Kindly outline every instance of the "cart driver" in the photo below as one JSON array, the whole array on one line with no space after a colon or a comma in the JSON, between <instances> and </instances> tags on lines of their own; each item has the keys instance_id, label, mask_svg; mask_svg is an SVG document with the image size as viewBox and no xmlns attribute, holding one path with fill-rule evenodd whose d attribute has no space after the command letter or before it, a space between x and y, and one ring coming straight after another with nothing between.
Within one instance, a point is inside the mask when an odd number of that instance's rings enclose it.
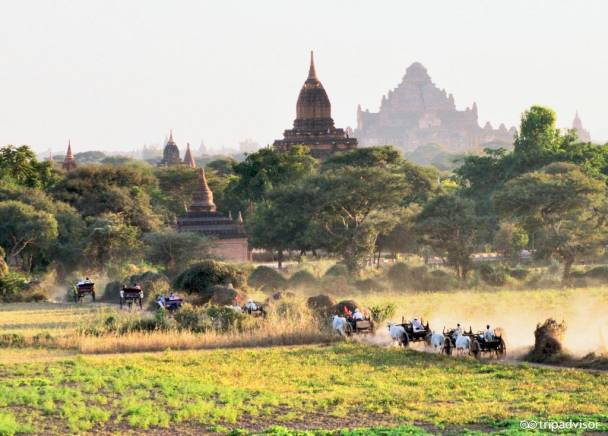
<instances>
[{"instance_id":1,"label":"cart driver","mask_svg":"<svg viewBox=\"0 0 608 436\"><path fill-rule=\"evenodd\" d=\"M418 332L424 330L424 328L421 322L418 318L414 318L411 323L412 323L412 327L414 332Z\"/></svg>"},{"instance_id":2,"label":"cart driver","mask_svg":"<svg viewBox=\"0 0 608 436\"><path fill-rule=\"evenodd\" d=\"M453 333L454 337L456 337L460 335L462 335L463 331L460 324L458 323L456 328Z\"/></svg>"},{"instance_id":3,"label":"cart driver","mask_svg":"<svg viewBox=\"0 0 608 436\"><path fill-rule=\"evenodd\" d=\"M484 340L488 341L492 341L494 338L494 334L490 327L490 325L487 325L483 336Z\"/></svg>"},{"instance_id":4,"label":"cart driver","mask_svg":"<svg viewBox=\"0 0 608 436\"><path fill-rule=\"evenodd\" d=\"M159 295L157 298L156 302L161 310L165 308L165 299L164 295Z\"/></svg>"},{"instance_id":5,"label":"cart driver","mask_svg":"<svg viewBox=\"0 0 608 436\"><path fill-rule=\"evenodd\" d=\"M356 308L352 316L353 320L357 321L358 320L364 320L365 318L363 314L362 314L358 308Z\"/></svg>"},{"instance_id":6,"label":"cart driver","mask_svg":"<svg viewBox=\"0 0 608 436\"><path fill-rule=\"evenodd\" d=\"M256 311L258 308L255 302L251 299L249 299L246 304L245 307L245 309L251 312L252 311Z\"/></svg>"},{"instance_id":7,"label":"cart driver","mask_svg":"<svg viewBox=\"0 0 608 436\"><path fill-rule=\"evenodd\" d=\"M84 281L84 284L91 284L93 283L89 277L86 277Z\"/></svg>"}]
</instances>

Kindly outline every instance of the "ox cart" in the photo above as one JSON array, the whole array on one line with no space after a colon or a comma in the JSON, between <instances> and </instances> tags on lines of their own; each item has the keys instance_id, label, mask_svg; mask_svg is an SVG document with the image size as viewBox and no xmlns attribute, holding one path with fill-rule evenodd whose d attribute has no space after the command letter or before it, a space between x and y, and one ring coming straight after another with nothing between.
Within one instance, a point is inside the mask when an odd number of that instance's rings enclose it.
<instances>
[{"instance_id":1,"label":"ox cart","mask_svg":"<svg viewBox=\"0 0 608 436\"><path fill-rule=\"evenodd\" d=\"M165 300L164 305L165 309L169 311L173 311L177 310L181 307L183 303L183 299L179 297L170 297L166 299Z\"/></svg>"},{"instance_id":2,"label":"ox cart","mask_svg":"<svg viewBox=\"0 0 608 436\"><path fill-rule=\"evenodd\" d=\"M501 335L494 334L492 339L488 339L484 336L484 332L473 333L471 326L468 332L466 331L461 334L464 336L468 336L470 339L470 343L469 354L479 359L483 353L495 353L497 358L503 358L506 354L506 345ZM451 355L456 346L456 329L451 329L446 333L444 328L445 342L441 352L450 355Z\"/></svg>"},{"instance_id":3,"label":"ox cart","mask_svg":"<svg viewBox=\"0 0 608 436\"><path fill-rule=\"evenodd\" d=\"M76 303L78 303L87 295L91 295L92 301L95 302L95 286L93 282L84 282L82 283L78 283L75 290L74 297Z\"/></svg>"},{"instance_id":4,"label":"ox cart","mask_svg":"<svg viewBox=\"0 0 608 436\"><path fill-rule=\"evenodd\" d=\"M472 355L477 359L481 357L483 353L490 354L490 355L495 354L497 358L504 358L506 355L506 345L502 335L493 334L492 338L486 338L483 332L472 333L470 329L469 333L464 333L471 338L470 353Z\"/></svg>"},{"instance_id":5,"label":"ox cart","mask_svg":"<svg viewBox=\"0 0 608 436\"><path fill-rule=\"evenodd\" d=\"M356 320L352 318L347 318L346 331L346 335L357 334L374 334L375 328L373 321L370 319L360 319Z\"/></svg>"},{"instance_id":6,"label":"ox cart","mask_svg":"<svg viewBox=\"0 0 608 436\"><path fill-rule=\"evenodd\" d=\"M242 313L244 313L252 316L253 317L261 317L265 318L267 315L267 313L264 307L260 304L256 304L255 307L248 307L248 305L243 306L241 309Z\"/></svg>"},{"instance_id":7,"label":"ox cart","mask_svg":"<svg viewBox=\"0 0 608 436\"><path fill-rule=\"evenodd\" d=\"M138 305L141 310L143 307L143 301L144 295L143 290L139 287L130 287L124 286L120 292L120 308L122 309L124 305L127 305L130 310L134 303Z\"/></svg>"},{"instance_id":8,"label":"ox cart","mask_svg":"<svg viewBox=\"0 0 608 436\"><path fill-rule=\"evenodd\" d=\"M405 332L405 336L402 340L402 344L405 348L412 342L418 342L425 341L427 337L431 331L428 321L424 324L422 318L420 321L420 327L416 329L412 322L406 322L402 316L402 323L396 325L404 327Z\"/></svg>"}]
</instances>

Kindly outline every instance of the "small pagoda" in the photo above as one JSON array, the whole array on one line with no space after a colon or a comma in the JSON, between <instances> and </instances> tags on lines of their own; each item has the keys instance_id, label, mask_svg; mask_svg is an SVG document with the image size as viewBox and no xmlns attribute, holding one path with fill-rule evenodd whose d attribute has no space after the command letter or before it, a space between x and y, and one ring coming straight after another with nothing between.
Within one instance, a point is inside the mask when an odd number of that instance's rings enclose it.
<instances>
[{"instance_id":1,"label":"small pagoda","mask_svg":"<svg viewBox=\"0 0 608 436\"><path fill-rule=\"evenodd\" d=\"M169 138L164 148L163 153L163 158L159 164L159 166L166 166L181 165L182 163L180 158L180 154L179 149L173 137L172 131L171 129Z\"/></svg>"},{"instance_id":2,"label":"small pagoda","mask_svg":"<svg viewBox=\"0 0 608 436\"><path fill-rule=\"evenodd\" d=\"M77 165L76 161L72 152L71 143L69 139L66 155L62 164L62 167L65 171L69 172L75 169L76 169Z\"/></svg>"},{"instance_id":3,"label":"small pagoda","mask_svg":"<svg viewBox=\"0 0 608 436\"><path fill-rule=\"evenodd\" d=\"M199 183L197 189L193 194L193 200L188 212L177 220L177 230L181 232L195 232L213 238L215 243L212 249L212 253L224 259L243 262L250 260L250 254L248 246L248 239L240 211L236 220L232 218L231 213L227 216L217 210L213 197L213 193L208 185L204 168L199 168Z\"/></svg>"}]
</instances>

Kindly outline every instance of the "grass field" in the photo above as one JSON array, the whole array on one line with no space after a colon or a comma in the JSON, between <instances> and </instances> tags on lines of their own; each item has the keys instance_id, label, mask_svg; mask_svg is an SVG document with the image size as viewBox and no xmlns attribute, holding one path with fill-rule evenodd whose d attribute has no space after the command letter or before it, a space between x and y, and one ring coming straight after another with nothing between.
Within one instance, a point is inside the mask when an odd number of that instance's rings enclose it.
<instances>
[{"instance_id":1,"label":"grass field","mask_svg":"<svg viewBox=\"0 0 608 436\"><path fill-rule=\"evenodd\" d=\"M351 342L318 345L268 346L329 340L323 332L311 337L308 324L300 330L296 324L288 335L281 324L267 326L261 333L237 334L171 332L105 337L77 335L78 330L110 315L119 316L116 308L98 305L36 304L8 304L0 306L0 334L16 333L30 338L46 332L59 341L52 347L0 348L0 436L21 433L53 434L58 433L149 434L189 434L238 432L291 434L295 431L332 430L357 427L365 430L340 434L407 434L485 432L520 434L520 419L577 420L600 422L608 431L608 373L529 366L524 364L479 362ZM397 317L419 315L429 319L436 329L459 322L480 329L485 321L505 328L508 347L532 343L534 326L548 317L568 320L571 346L599 347L603 340L601 332L607 329L608 287L570 290L507 291L483 291L361 295L354 298L364 305L394 303L397 308ZM166 350L161 352L127 353L131 350ZM585 327L586 334L581 336L577 324ZM178 351L174 348L191 348L195 350Z\"/></svg>"},{"instance_id":2,"label":"grass field","mask_svg":"<svg viewBox=\"0 0 608 436\"><path fill-rule=\"evenodd\" d=\"M413 426L424 432L443 429L514 430L520 419L567 419L574 417L608 424L608 374L486 363L350 343L329 346L283 347L253 349L167 352L153 354L81 356L0 365L0 434L10 433L10 427L41 432L102 430L119 433L144 429L182 429L196 431L216 431L239 428L255 431L277 426L300 429L389 426Z\"/></svg>"}]
</instances>

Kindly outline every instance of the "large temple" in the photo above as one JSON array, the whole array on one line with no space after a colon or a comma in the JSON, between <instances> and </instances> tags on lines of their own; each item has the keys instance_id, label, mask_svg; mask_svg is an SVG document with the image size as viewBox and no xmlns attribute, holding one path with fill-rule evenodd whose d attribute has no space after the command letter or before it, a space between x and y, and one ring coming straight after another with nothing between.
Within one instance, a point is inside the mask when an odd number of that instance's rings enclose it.
<instances>
[{"instance_id":1,"label":"large temple","mask_svg":"<svg viewBox=\"0 0 608 436\"><path fill-rule=\"evenodd\" d=\"M229 260L244 262L250 260L250 254L247 235L245 230L241 213L239 211L237 219L233 219L231 213L227 216L217 211L213 198L213 193L208 185L204 169L199 168L199 183L197 191L193 193L193 201L187 213L177 219L177 230L181 232L196 232L215 239L212 253L221 258Z\"/></svg>"},{"instance_id":2,"label":"large temple","mask_svg":"<svg viewBox=\"0 0 608 436\"><path fill-rule=\"evenodd\" d=\"M477 104L473 103L472 107L468 107L464 110L457 110L453 96L440 89L433 83L424 66L417 62L408 67L401 83L382 98L379 112L374 113L367 110L363 111L360 105L357 110L357 128L354 133L358 137L361 144L367 146L384 145L388 144L398 146L407 151L413 150L419 146L437 143L448 151L458 152L473 148L488 146L504 146L511 145L516 131L514 127L507 129L503 123L495 130L488 121L483 128L479 126Z\"/></svg>"},{"instance_id":3,"label":"large temple","mask_svg":"<svg viewBox=\"0 0 608 436\"><path fill-rule=\"evenodd\" d=\"M585 129L579 116L578 111L577 111L575 115L575 117L573 121L572 128L576 130L577 134L578 137L581 142L591 142L591 136L589 131Z\"/></svg>"},{"instance_id":4,"label":"large temple","mask_svg":"<svg viewBox=\"0 0 608 436\"><path fill-rule=\"evenodd\" d=\"M304 145L309 148L312 156L318 158L323 159L336 152L350 150L357 147L357 139L349 137L345 130L334 126L334 121L331 117L331 104L323 86L317 77L313 55L311 51L309 74L299 94L296 107L296 118L293 124L293 129L284 130L284 138L274 142L273 147L280 151L288 151L293 145Z\"/></svg>"},{"instance_id":5,"label":"large temple","mask_svg":"<svg viewBox=\"0 0 608 436\"><path fill-rule=\"evenodd\" d=\"M169 166L186 165L192 168L196 167L195 161L191 152L189 143L187 144L187 148L183 162L180 157L180 152L178 147L173 137L172 131L171 129L169 138L166 143L163 152L163 157L158 165L166 167Z\"/></svg>"}]
</instances>

